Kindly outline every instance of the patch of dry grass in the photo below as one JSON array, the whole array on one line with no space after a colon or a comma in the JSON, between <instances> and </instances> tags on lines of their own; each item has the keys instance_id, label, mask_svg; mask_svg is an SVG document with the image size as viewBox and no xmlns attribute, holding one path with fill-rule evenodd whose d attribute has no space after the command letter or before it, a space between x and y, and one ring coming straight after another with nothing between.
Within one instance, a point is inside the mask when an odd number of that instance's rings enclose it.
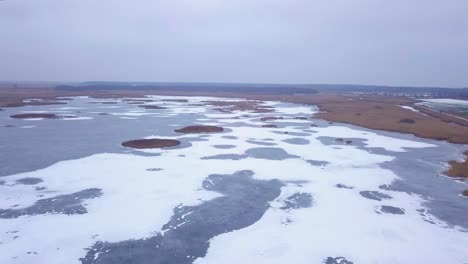
<instances>
[{"instance_id":1,"label":"patch of dry grass","mask_svg":"<svg viewBox=\"0 0 468 264\"><path fill-rule=\"evenodd\" d=\"M413 134L420 137L441 140L446 140L452 143L468 144L468 127L459 124L451 123L433 116L429 116L400 107L401 104L411 104L411 101L403 99L400 102L396 99L389 97L376 98L372 97L359 99L351 96L336 96L336 98L322 98L310 99L311 103L317 104L322 112L318 113L315 117L337 122L349 123L368 128L373 129L390 131ZM401 122L401 120L412 120L412 122Z\"/></svg>"},{"instance_id":2,"label":"patch of dry grass","mask_svg":"<svg viewBox=\"0 0 468 264\"><path fill-rule=\"evenodd\" d=\"M454 161L450 161L449 164L451 167L446 172L447 175L452 177L463 178L468 178L468 151L465 151L464 153L466 157L464 161L462 162Z\"/></svg>"}]
</instances>

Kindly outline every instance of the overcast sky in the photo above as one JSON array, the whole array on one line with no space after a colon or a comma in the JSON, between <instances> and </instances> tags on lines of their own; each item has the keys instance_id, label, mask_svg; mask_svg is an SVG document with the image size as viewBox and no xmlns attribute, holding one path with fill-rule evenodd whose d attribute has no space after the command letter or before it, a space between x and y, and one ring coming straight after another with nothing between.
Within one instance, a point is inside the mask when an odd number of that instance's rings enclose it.
<instances>
[{"instance_id":1,"label":"overcast sky","mask_svg":"<svg viewBox=\"0 0 468 264\"><path fill-rule=\"evenodd\" d=\"M160 81L193 82L374 84L424 86L468 87L468 0L218 0L0 0L0 80L88 81L93 80L122 81Z\"/></svg>"}]
</instances>

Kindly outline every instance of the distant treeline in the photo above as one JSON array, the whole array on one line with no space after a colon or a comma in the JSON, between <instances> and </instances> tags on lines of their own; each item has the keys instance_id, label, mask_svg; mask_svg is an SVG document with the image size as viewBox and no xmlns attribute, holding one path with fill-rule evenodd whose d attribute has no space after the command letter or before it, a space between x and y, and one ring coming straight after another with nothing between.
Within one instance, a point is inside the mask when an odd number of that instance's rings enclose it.
<instances>
[{"instance_id":1,"label":"distant treeline","mask_svg":"<svg viewBox=\"0 0 468 264\"><path fill-rule=\"evenodd\" d=\"M313 94L319 92L336 92L341 93L348 92L380 94L397 95L424 96L468 99L468 88L459 88L419 87L385 86L361 85L344 85L322 84L300 84L296 85L290 84L253 84L197 83L146 83L140 82L136 83L122 82L88 82L72 85L62 85L56 86L57 90L75 91L104 90L128 90L177 91L223 92L252 93L287 94Z\"/></svg>"},{"instance_id":2,"label":"distant treeline","mask_svg":"<svg viewBox=\"0 0 468 264\"><path fill-rule=\"evenodd\" d=\"M237 85L233 84L222 84L208 83L204 84L196 83L136 83L85 83L77 85L60 85L55 87L56 90L73 91L94 91L117 90L131 90L164 91L173 91L188 92L193 91L214 93L219 92L245 93L268 94L314 94L318 92L314 89L302 87L297 87L285 85L262 85L250 84L252 85L241 84Z\"/></svg>"}]
</instances>

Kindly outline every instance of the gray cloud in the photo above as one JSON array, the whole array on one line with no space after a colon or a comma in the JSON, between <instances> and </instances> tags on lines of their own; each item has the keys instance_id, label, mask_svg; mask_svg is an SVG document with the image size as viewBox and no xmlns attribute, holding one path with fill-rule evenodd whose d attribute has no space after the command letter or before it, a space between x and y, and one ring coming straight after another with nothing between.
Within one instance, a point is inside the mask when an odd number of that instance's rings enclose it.
<instances>
[{"instance_id":1,"label":"gray cloud","mask_svg":"<svg viewBox=\"0 0 468 264\"><path fill-rule=\"evenodd\" d=\"M347 83L427 86L468 86L468 0L414 0L410 1L398 0L238 0L234 1L208 0L142 0L138 1L110 0L35 0L8 0L0 2L0 80L46 80L69 81L104 80L127 81L183 81L297 83Z\"/></svg>"}]
</instances>

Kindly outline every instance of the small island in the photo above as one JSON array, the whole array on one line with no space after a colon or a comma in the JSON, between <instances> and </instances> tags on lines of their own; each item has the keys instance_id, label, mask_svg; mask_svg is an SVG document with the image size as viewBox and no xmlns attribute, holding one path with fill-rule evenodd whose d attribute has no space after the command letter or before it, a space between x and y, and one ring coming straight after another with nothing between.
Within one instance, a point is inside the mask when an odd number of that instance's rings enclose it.
<instances>
[{"instance_id":1,"label":"small island","mask_svg":"<svg viewBox=\"0 0 468 264\"><path fill-rule=\"evenodd\" d=\"M184 133L212 133L223 132L224 130L222 127L205 125L195 125L193 126L189 126L176 130L175 131L175 132Z\"/></svg>"},{"instance_id":2,"label":"small island","mask_svg":"<svg viewBox=\"0 0 468 264\"><path fill-rule=\"evenodd\" d=\"M180 141L171 139L136 139L138 140L133 140L122 142L122 146L130 148L139 149L144 149L163 148L176 146L180 144Z\"/></svg>"},{"instance_id":3,"label":"small island","mask_svg":"<svg viewBox=\"0 0 468 264\"><path fill-rule=\"evenodd\" d=\"M52 119L56 119L60 117L55 114L51 113L26 113L22 114L18 114L12 115L9 117L16 119L30 119L37 118Z\"/></svg>"}]
</instances>

